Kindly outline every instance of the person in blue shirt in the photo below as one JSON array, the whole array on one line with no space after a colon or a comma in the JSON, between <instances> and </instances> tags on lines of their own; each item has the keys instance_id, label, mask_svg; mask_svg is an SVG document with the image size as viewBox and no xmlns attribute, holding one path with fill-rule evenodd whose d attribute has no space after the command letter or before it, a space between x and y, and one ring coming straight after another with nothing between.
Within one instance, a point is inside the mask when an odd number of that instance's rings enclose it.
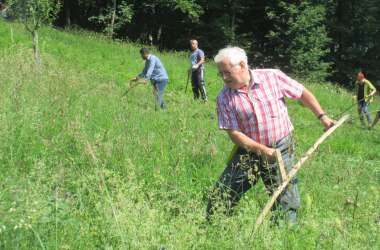
<instances>
[{"instance_id":1,"label":"person in blue shirt","mask_svg":"<svg viewBox=\"0 0 380 250\"><path fill-rule=\"evenodd\" d=\"M192 86L193 93L194 95L194 100L199 100L199 96L201 95L203 102L207 103L206 88L205 90L204 79L204 67L205 57L204 52L200 49L198 48L198 44L197 40L192 39L190 42L192 52L190 56L190 65L189 74L191 74Z\"/></svg>"},{"instance_id":2,"label":"person in blue shirt","mask_svg":"<svg viewBox=\"0 0 380 250\"><path fill-rule=\"evenodd\" d=\"M156 107L157 110L157 105L162 109L166 108L166 104L163 98L163 93L167 84L169 79L166 71L162 63L158 57L150 53L147 48L140 48L140 54L143 60L147 60L146 61L144 68L140 74L136 77L131 80L134 81L139 81L145 84L149 79L153 87L155 96L157 104Z\"/></svg>"}]
</instances>

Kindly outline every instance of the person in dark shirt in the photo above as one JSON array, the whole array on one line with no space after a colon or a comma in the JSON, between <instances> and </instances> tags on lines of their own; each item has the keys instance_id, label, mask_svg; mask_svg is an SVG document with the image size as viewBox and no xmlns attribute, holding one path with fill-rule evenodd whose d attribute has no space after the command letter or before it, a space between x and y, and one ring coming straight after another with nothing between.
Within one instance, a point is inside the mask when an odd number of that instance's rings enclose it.
<instances>
[{"instance_id":1,"label":"person in dark shirt","mask_svg":"<svg viewBox=\"0 0 380 250\"><path fill-rule=\"evenodd\" d=\"M357 74L357 80L355 84L355 93L354 100L355 98L358 102L358 112L360 120L362 125L365 126L363 111L367 118L368 124L368 128L371 129L372 127L372 119L371 115L369 111L370 104L373 100L373 96L377 93L375 88L369 80L365 79L364 74L360 72L360 73Z\"/></svg>"}]
</instances>

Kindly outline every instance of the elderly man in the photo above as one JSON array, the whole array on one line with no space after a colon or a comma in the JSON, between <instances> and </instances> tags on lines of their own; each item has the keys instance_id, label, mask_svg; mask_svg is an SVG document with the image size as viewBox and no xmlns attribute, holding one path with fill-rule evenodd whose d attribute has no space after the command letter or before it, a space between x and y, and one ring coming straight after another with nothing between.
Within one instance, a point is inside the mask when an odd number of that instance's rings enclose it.
<instances>
[{"instance_id":1,"label":"elderly man","mask_svg":"<svg viewBox=\"0 0 380 250\"><path fill-rule=\"evenodd\" d=\"M149 79L153 87L154 93L156 100L156 111L158 106L163 109L166 108L166 104L163 98L163 93L168 82L168 76L166 71L162 63L158 57L154 55L150 54L149 50L146 48L141 48L140 51L141 59L146 60L144 68L140 74L136 77L131 80L134 81L140 81L145 84Z\"/></svg>"},{"instance_id":2,"label":"elderly man","mask_svg":"<svg viewBox=\"0 0 380 250\"><path fill-rule=\"evenodd\" d=\"M273 69L261 69L253 70L249 69L245 51L237 47L228 47L221 50L214 58L219 74L225 83L224 87L217 96L217 104L219 128L226 131L236 146L225 169L217 182L207 207L207 220L211 217L216 210L220 209L229 214L245 192L249 190L261 177L270 195L281 182L275 155L275 149L280 149L287 173L292 170L294 163L294 150L292 132L293 128L285 102L285 97L301 101L316 115L316 119L320 120L326 130L335 124L333 120L328 117L313 94L302 85L279 70ZM300 206L300 200L297 185L298 180L295 176L276 202L274 209L282 208L282 212L275 216L276 220L281 217L293 224L296 220L297 210Z\"/></svg>"},{"instance_id":3,"label":"elderly man","mask_svg":"<svg viewBox=\"0 0 380 250\"><path fill-rule=\"evenodd\" d=\"M206 91L204 81L204 68L205 56L204 52L200 49L198 48L198 44L197 40L190 40L190 44L191 46L192 52L190 56L190 65L189 74L191 74L192 89L193 91L194 96L194 100L199 100L199 97L201 93L202 100L206 103L207 101Z\"/></svg>"}]
</instances>

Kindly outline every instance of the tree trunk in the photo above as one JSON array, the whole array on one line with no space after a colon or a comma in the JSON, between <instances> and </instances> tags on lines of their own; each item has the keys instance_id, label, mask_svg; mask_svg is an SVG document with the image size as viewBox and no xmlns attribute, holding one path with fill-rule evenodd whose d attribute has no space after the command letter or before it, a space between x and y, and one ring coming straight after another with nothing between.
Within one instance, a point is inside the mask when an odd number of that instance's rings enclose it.
<instances>
[{"instance_id":1,"label":"tree trunk","mask_svg":"<svg viewBox=\"0 0 380 250\"><path fill-rule=\"evenodd\" d=\"M162 30L163 26L161 25L160 25L157 32L157 43L159 43L161 38Z\"/></svg>"},{"instance_id":2,"label":"tree trunk","mask_svg":"<svg viewBox=\"0 0 380 250\"><path fill-rule=\"evenodd\" d=\"M111 19L110 28L109 36L112 40L114 36L114 26L116 15L116 9L117 3L116 5L116 0L113 0L113 4L112 15Z\"/></svg>"},{"instance_id":3,"label":"tree trunk","mask_svg":"<svg viewBox=\"0 0 380 250\"><path fill-rule=\"evenodd\" d=\"M71 0L64 0L64 8L65 28L69 28L71 24Z\"/></svg>"},{"instance_id":4,"label":"tree trunk","mask_svg":"<svg viewBox=\"0 0 380 250\"><path fill-rule=\"evenodd\" d=\"M38 59L38 35L37 30L33 30L32 33L34 48L34 57L37 62Z\"/></svg>"},{"instance_id":5,"label":"tree trunk","mask_svg":"<svg viewBox=\"0 0 380 250\"><path fill-rule=\"evenodd\" d=\"M235 25L236 13L236 9L237 1L235 0L232 6L232 10L231 23L231 30L234 30Z\"/></svg>"},{"instance_id":6,"label":"tree trunk","mask_svg":"<svg viewBox=\"0 0 380 250\"><path fill-rule=\"evenodd\" d=\"M237 5L237 0L234 0L233 5L232 3L232 8L231 23L230 22L231 26L230 27L232 32L233 32L231 37L228 38L230 39L235 40L235 34L236 36L235 32L236 28L235 25L237 10L236 11Z\"/></svg>"}]
</instances>

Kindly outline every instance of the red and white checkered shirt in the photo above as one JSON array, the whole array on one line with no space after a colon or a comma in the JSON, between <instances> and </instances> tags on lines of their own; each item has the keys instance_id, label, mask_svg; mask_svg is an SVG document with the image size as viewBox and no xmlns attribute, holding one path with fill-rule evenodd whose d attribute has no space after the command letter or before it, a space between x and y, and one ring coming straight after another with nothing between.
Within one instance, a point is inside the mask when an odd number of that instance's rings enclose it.
<instances>
[{"instance_id":1,"label":"red and white checkered shirt","mask_svg":"<svg viewBox=\"0 0 380 250\"><path fill-rule=\"evenodd\" d=\"M301 97L304 86L292 79L279 70L275 69L259 69L257 70L250 70L251 78L248 91L243 87L239 89L231 89L226 85L217 96L217 105L219 125L219 129L228 129L240 131L255 141L266 146L273 146L273 144L289 134L294 128L289 117L284 97L287 97L295 100Z\"/></svg>"}]
</instances>

